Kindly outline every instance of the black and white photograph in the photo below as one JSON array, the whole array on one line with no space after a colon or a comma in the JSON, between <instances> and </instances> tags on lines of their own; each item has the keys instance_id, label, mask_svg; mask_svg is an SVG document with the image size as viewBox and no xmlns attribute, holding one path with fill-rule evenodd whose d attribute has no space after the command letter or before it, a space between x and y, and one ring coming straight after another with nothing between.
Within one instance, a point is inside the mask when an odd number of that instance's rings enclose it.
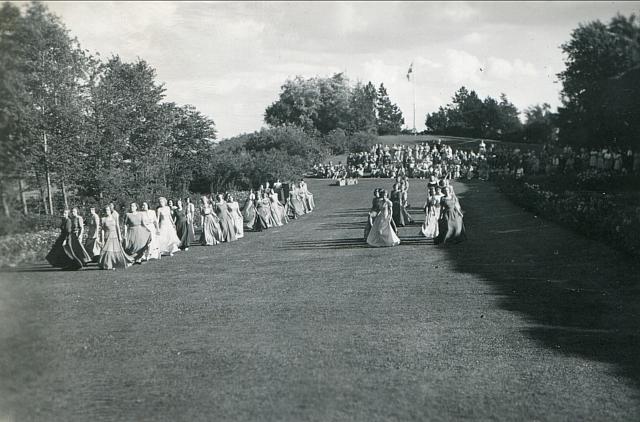
<instances>
[{"instance_id":1,"label":"black and white photograph","mask_svg":"<svg viewBox=\"0 0 640 422\"><path fill-rule=\"evenodd\" d=\"M0 1L0 422L187 421L607 421L640 421L640 1Z\"/></svg>"}]
</instances>

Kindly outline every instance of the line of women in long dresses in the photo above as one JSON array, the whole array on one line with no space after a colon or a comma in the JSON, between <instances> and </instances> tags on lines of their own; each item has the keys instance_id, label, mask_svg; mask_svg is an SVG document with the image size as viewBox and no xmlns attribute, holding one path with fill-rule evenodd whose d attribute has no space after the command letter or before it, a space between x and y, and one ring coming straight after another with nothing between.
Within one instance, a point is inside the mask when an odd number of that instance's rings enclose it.
<instances>
[{"instance_id":1,"label":"line of women in long dresses","mask_svg":"<svg viewBox=\"0 0 640 422\"><path fill-rule=\"evenodd\" d=\"M178 200L176 205L161 196L157 210L151 210L146 202L142 202L142 208L138 209L137 203L131 203L129 211L124 215L122 228L119 214L112 203L104 207L102 216L98 215L95 208L90 209L86 240L83 242L85 227L83 220L78 214L77 208L71 209L71 216L65 209L61 222L61 233L46 258L52 266L70 270L83 269L93 262L97 263L99 268L110 270L127 267L164 256L172 256L180 250L188 250L194 238L193 216L195 208L188 197L185 202Z\"/></svg>"},{"instance_id":2,"label":"line of women in long dresses","mask_svg":"<svg viewBox=\"0 0 640 422\"><path fill-rule=\"evenodd\" d=\"M433 239L435 244L457 243L467 239L463 221L463 213L458 199L452 186L444 179L438 182L435 178L431 178L427 187L427 200L424 207L425 219L418 234L428 239ZM374 190L374 196L365 229L364 238L369 245L375 247L390 247L398 245L402 242L398 236L398 226L403 226L414 223L407 210L406 193L408 189L408 185L404 188L396 183L390 196L384 189L378 188Z\"/></svg>"},{"instance_id":3,"label":"line of women in long dresses","mask_svg":"<svg viewBox=\"0 0 640 422\"><path fill-rule=\"evenodd\" d=\"M61 232L46 258L52 266L69 270L81 270L94 261L102 269L122 269L151 260L158 260L164 256L171 256L180 251L187 251L195 241L195 207L189 198L178 200L175 206L171 200L161 197L156 211L150 210L147 203L143 203L140 211L136 203L131 203L129 212L123 218L123 231L120 226L120 217L112 203L106 206L102 217L97 214L95 208L91 208L86 239L83 243L85 224L77 209L64 210L60 228ZM200 234L199 243L205 247L244 238L244 229L259 231L288 223L290 218L295 219L312 211L315 206L313 196L308 190L305 183L302 181L290 191L286 202L282 205L275 190L262 188L257 192L251 192L242 211L232 195L217 194L212 198L203 195L200 210Z\"/></svg>"}]
</instances>

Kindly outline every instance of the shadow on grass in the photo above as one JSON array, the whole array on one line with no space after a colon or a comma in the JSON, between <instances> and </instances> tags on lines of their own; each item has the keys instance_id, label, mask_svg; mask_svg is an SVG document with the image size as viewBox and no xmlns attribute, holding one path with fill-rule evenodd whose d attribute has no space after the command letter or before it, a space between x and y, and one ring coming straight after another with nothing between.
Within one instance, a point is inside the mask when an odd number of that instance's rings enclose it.
<instances>
[{"instance_id":1,"label":"shadow on grass","mask_svg":"<svg viewBox=\"0 0 640 422\"><path fill-rule=\"evenodd\" d=\"M368 245L362 237L357 238L334 239L320 240L298 241L285 242L279 249L290 250L306 250L329 249L348 249L369 248L373 248L372 246ZM400 236L401 244L395 247L411 246L414 245L434 245L433 240L425 238L421 236Z\"/></svg>"},{"instance_id":2,"label":"shadow on grass","mask_svg":"<svg viewBox=\"0 0 640 422\"><path fill-rule=\"evenodd\" d=\"M484 185L467 194L462 205L468 211L465 217L468 241L445 248L448 258L452 260L457 271L478 275L493 287L502 308L521 314L532 325L523 331L544 346L557 352L615 365L619 374L632 379L640 388L640 329L638 323L640 312L640 264L636 260L556 225L541 220L511 204L490 185Z\"/></svg>"},{"instance_id":3,"label":"shadow on grass","mask_svg":"<svg viewBox=\"0 0 640 422\"><path fill-rule=\"evenodd\" d=\"M87 267L81 270L66 270L58 268L55 268L48 264L26 264L13 267L7 267L0 269L0 272L15 273L26 273L49 272L56 272L65 273L79 271L83 271L83 272L96 270L100 270L96 264L91 264Z\"/></svg>"}]
</instances>

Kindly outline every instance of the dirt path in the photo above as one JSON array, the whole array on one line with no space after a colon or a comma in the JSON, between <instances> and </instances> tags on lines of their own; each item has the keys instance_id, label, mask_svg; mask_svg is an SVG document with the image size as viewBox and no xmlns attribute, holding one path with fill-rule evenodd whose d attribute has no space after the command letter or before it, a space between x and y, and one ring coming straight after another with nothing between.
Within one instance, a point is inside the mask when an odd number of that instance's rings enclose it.
<instances>
[{"instance_id":1,"label":"dirt path","mask_svg":"<svg viewBox=\"0 0 640 422\"><path fill-rule=\"evenodd\" d=\"M402 245L395 248L371 249L361 240L365 215L374 187L390 188L391 181L365 180L355 186L331 187L326 180L308 182L319 206L316 211L287 226L261 233L248 233L242 241L215 247L195 247L174 257L119 272L89 270L82 272L52 272L44 265L0 274L0 420L30 421L143 420L153 421L266 420L453 420L467 418L509 420L637 420L640 416L639 380L638 264L602 245L534 217L511 204L488 183L457 184L470 240L457 246L439 248L417 237L419 225L401 229ZM421 223L422 181L413 181L410 194L414 215Z\"/></svg>"}]
</instances>

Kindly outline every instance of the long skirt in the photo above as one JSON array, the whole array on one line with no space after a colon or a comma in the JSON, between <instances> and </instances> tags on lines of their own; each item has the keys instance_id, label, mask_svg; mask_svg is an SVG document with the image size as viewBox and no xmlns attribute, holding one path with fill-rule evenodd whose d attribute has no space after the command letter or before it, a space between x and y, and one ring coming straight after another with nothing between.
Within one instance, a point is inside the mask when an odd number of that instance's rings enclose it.
<instances>
[{"instance_id":1,"label":"long skirt","mask_svg":"<svg viewBox=\"0 0 640 422\"><path fill-rule=\"evenodd\" d=\"M273 222L273 226L281 226L283 225L282 216L281 210L279 205L273 202L271 204L270 210L271 218Z\"/></svg>"},{"instance_id":2,"label":"long skirt","mask_svg":"<svg viewBox=\"0 0 640 422\"><path fill-rule=\"evenodd\" d=\"M85 245L85 249L90 256L93 262L97 262L99 258L102 248L101 244L98 237L91 237L86 240Z\"/></svg>"},{"instance_id":3,"label":"long skirt","mask_svg":"<svg viewBox=\"0 0 640 422\"><path fill-rule=\"evenodd\" d=\"M296 219L296 218L305 214L305 208L303 203L299 198L295 197L291 197L288 202L289 206L289 212L291 216L291 218Z\"/></svg>"},{"instance_id":4,"label":"long skirt","mask_svg":"<svg viewBox=\"0 0 640 422\"><path fill-rule=\"evenodd\" d=\"M190 226L186 219L176 219L176 231L177 235L180 240L179 249L183 250L188 248L193 242L192 229L188 226Z\"/></svg>"},{"instance_id":5,"label":"long skirt","mask_svg":"<svg viewBox=\"0 0 640 422\"><path fill-rule=\"evenodd\" d=\"M364 231L364 240L366 241L373 226L373 224L377 215L377 212L373 211L371 211L368 216L366 225Z\"/></svg>"},{"instance_id":6,"label":"long skirt","mask_svg":"<svg viewBox=\"0 0 640 422\"><path fill-rule=\"evenodd\" d=\"M150 231L145 226L139 225L128 227L127 235L124 244L124 251L136 261L141 260L145 255L152 239Z\"/></svg>"},{"instance_id":7,"label":"long skirt","mask_svg":"<svg viewBox=\"0 0 640 422\"><path fill-rule=\"evenodd\" d=\"M243 217L244 225L248 230L253 230L256 220L256 208L254 202L250 200L247 200L243 209L242 213Z\"/></svg>"},{"instance_id":8,"label":"long skirt","mask_svg":"<svg viewBox=\"0 0 640 422\"><path fill-rule=\"evenodd\" d=\"M272 227L272 222L271 218L270 207L262 206L256 208L256 218L254 226L254 230L259 231L265 230Z\"/></svg>"},{"instance_id":9,"label":"long skirt","mask_svg":"<svg viewBox=\"0 0 640 422\"><path fill-rule=\"evenodd\" d=\"M206 214L204 218L202 226L202 232L200 237L200 241L202 245L207 246L215 245L219 243L221 238L221 231L220 226L216 218L210 214Z\"/></svg>"},{"instance_id":10,"label":"long skirt","mask_svg":"<svg viewBox=\"0 0 640 422\"><path fill-rule=\"evenodd\" d=\"M233 216L236 238L239 239L244 237L243 217L239 214L236 211L235 213L231 215Z\"/></svg>"},{"instance_id":11,"label":"long skirt","mask_svg":"<svg viewBox=\"0 0 640 422\"><path fill-rule=\"evenodd\" d=\"M87 266L87 263L91 262L91 256L87 252L84 247L82 243L75 233L70 234L64 247L68 255L72 257L77 264L81 267Z\"/></svg>"},{"instance_id":12,"label":"long skirt","mask_svg":"<svg viewBox=\"0 0 640 422\"><path fill-rule=\"evenodd\" d=\"M116 235L112 236L108 236L102 249L102 251L98 261L99 268L107 270L118 269L125 269L134 262L134 258L126 254Z\"/></svg>"},{"instance_id":13,"label":"long skirt","mask_svg":"<svg viewBox=\"0 0 640 422\"><path fill-rule=\"evenodd\" d=\"M440 208L432 206L428 208L425 214L425 220L421 228L420 234L421 234L428 239L434 239L438 236L439 232L439 228Z\"/></svg>"},{"instance_id":14,"label":"long skirt","mask_svg":"<svg viewBox=\"0 0 640 422\"><path fill-rule=\"evenodd\" d=\"M159 231L160 233L158 237L159 249L161 255L165 254L170 255L178 251L179 250L178 245L180 244L180 240L177 235L175 229L172 224L166 221L161 221L160 224Z\"/></svg>"},{"instance_id":15,"label":"long skirt","mask_svg":"<svg viewBox=\"0 0 640 422\"><path fill-rule=\"evenodd\" d=\"M220 240L224 242L229 242L237 240L236 236L235 223L232 216L228 213L220 213L218 216L220 221L219 225L221 230L221 236L222 236Z\"/></svg>"},{"instance_id":16,"label":"long skirt","mask_svg":"<svg viewBox=\"0 0 640 422\"><path fill-rule=\"evenodd\" d=\"M315 207L315 203L313 195L309 193L305 195L305 202L310 213Z\"/></svg>"},{"instance_id":17,"label":"long skirt","mask_svg":"<svg viewBox=\"0 0 640 422\"><path fill-rule=\"evenodd\" d=\"M366 240L369 245L376 247L389 247L399 245L400 241L393 228L392 223L392 218L390 212L380 212L375 218L373 222L372 227L368 235Z\"/></svg>"},{"instance_id":18,"label":"long skirt","mask_svg":"<svg viewBox=\"0 0 640 422\"><path fill-rule=\"evenodd\" d=\"M149 231L151 235L150 242L144 254L143 259L144 260L157 259L161 259L159 239L156 230L155 225L151 224L152 225L144 225Z\"/></svg>"},{"instance_id":19,"label":"long skirt","mask_svg":"<svg viewBox=\"0 0 640 422\"><path fill-rule=\"evenodd\" d=\"M74 260L73 256L69 256L65 250L66 241L68 236L61 234L56 240L53 245L51 249L45 258L50 265L57 268L79 268L83 265L78 265L78 263Z\"/></svg>"},{"instance_id":20,"label":"long skirt","mask_svg":"<svg viewBox=\"0 0 640 422\"><path fill-rule=\"evenodd\" d=\"M398 202L394 201L393 204L393 219L396 225L402 227L409 224L413 223L413 220L407 211L405 207Z\"/></svg>"},{"instance_id":21,"label":"long skirt","mask_svg":"<svg viewBox=\"0 0 640 422\"><path fill-rule=\"evenodd\" d=\"M454 209L444 211L440 217L439 222L439 233L435 240L435 244L444 244L448 242L458 243L462 241L466 240L466 234L464 226L462 214Z\"/></svg>"}]
</instances>

